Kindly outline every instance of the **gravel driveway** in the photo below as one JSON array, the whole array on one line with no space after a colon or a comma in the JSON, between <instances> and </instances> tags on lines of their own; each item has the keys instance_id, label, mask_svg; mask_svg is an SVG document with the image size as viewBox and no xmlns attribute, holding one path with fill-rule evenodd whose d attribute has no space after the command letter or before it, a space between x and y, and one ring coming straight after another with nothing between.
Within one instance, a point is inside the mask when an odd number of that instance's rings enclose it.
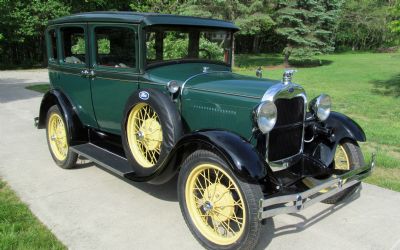
<instances>
[{"instance_id":1,"label":"gravel driveway","mask_svg":"<svg viewBox=\"0 0 400 250\"><path fill-rule=\"evenodd\" d=\"M190 233L184 222L179 209L176 192L176 180L162 186L154 186L142 183L133 183L114 176L96 167L91 163L81 162L80 167L72 170L61 170L53 162L47 148L44 130L38 130L33 127L33 117L37 116L42 94L23 89L26 85L48 81L47 70L31 70L29 71L0 71L0 177L5 179L44 224L48 226L62 242L72 249L201 249L199 245ZM339 206L333 206L318 204L299 214L281 215L268 220L264 227L263 238L258 247L260 249L336 249L400 249L400 194L364 183L361 196Z\"/></svg>"}]
</instances>

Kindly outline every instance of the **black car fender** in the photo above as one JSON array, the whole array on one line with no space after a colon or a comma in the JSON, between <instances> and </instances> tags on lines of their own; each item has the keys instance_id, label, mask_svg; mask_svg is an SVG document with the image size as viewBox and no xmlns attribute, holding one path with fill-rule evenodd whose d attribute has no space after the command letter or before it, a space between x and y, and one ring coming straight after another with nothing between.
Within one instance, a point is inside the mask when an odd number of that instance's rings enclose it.
<instances>
[{"instance_id":1,"label":"black car fender","mask_svg":"<svg viewBox=\"0 0 400 250\"><path fill-rule=\"evenodd\" d=\"M38 124L38 128L41 129L46 127L46 123L47 113L50 107L54 105L58 105L64 117L66 124L68 132L68 142L70 146L82 143L88 141L88 131L82 124L78 116L74 110L73 106L66 96L61 90L55 89L50 89L43 97L40 107Z\"/></svg>"},{"instance_id":2,"label":"black car fender","mask_svg":"<svg viewBox=\"0 0 400 250\"><path fill-rule=\"evenodd\" d=\"M366 141L366 137L365 133L359 125L353 120L347 116L341 113L335 112L331 112L331 113L328 118L324 123L325 123L327 127L332 128L335 142L339 142L345 138L347 138L351 139L355 141L365 142Z\"/></svg>"},{"instance_id":3,"label":"black car fender","mask_svg":"<svg viewBox=\"0 0 400 250\"><path fill-rule=\"evenodd\" d=\"M347 116L343 114L336 112L331 112L331 113L328 119L322 123L323 127L329 129L330 131L329 135L323 136L325 135L319 136L316 139L309 143L305 143L304 151L308 154L320 160L327 166L331 165L333 161L336 151L337 146L343 141L347 139L360 142L366 142L366 136L364 132L360 126L353 120Z\"/></svg>"},{"instance_id":4,"label":"black car fender","mask_svg":"<svg viewBox=\"0 0 400 250\"><path fill-rule=\"evenodd\" d=\"M150 183L157 184L165 183L173 177L179 170L184 160L192 153L197 150L202 149L208 150L216 154L227 162L227 163L232 170L238 177L247 182L256 183L266 178L270 169L259 153L256 150L250 143L240 136L230 132L221 130L205 130L201 131L197 131L182 137L177 143L169 155L156 177L151 180Z\"/></svg>"}]
</instances>

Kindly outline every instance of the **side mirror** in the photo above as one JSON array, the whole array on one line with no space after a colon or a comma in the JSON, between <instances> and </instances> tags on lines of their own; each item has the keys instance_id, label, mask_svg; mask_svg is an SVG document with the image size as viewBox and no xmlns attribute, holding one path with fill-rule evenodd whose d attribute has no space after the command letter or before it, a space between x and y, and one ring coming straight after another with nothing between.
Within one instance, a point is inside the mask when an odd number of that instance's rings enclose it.
<instances>
[{"instance_id":1,"label":"side mirror","mask_svg":"<svg viewBox=\"0 0 400 250\"><path fill-rule=\"evenodd\" d=\"M256 77L261 78L262 78L262 70L261 66L259 66L256 71Z\"/></svg>"}]
</instances>

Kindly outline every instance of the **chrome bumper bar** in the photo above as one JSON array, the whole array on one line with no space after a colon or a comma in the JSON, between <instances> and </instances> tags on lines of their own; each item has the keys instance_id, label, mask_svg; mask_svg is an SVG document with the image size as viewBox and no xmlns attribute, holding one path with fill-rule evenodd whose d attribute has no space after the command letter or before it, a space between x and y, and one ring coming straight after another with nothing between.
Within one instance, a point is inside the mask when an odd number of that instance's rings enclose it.
<instances>
[{"instance_id":1,"label":"chrome bumper bar","mask_svg":"<svg viewBox=\"0 0 400 250\"><path fill-rule=\"evenodd\" d=\"M266 197L266 198L260 200L259 217L260 220L265 219L280 214L296 213L316 203L324 200L358 183L363 179L370 175L375 165L376 156L373 153L369 164L365 166L348 172L313 188L307 190L303 192L294 194L273 197L271 198ZM325 192L320 192L323 190L329 190Z\"/></svg>"}]
</instances>

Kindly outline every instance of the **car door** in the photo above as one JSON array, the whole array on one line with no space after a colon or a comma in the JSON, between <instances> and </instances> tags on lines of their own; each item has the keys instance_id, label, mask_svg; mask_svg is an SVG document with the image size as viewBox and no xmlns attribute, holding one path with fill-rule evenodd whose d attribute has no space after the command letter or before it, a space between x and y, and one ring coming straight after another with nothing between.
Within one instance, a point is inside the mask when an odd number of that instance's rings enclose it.
<instances>
[{"instance_id":1,"label":"car door","mask_svg":"<svg viewBox=\"0 0 400 250\"><path fill-rule=\"evenodd\" d=\"M132 93L138 89L138 43L137 26L130 24L113 24L93 23L89 25L91 41L91 53L93 60L91 69L94 75L91 79L93 105L99 127L103 131L116 134L120 134L124 108L127 100Z\"/></svg>"},{"instance_id":2,"label":"car door","mask_svg":"<svg viewBox=\"0 0 400 250\"><path fill-rule=\"evenodd\" d=\"M55 88L61 89L63 93L65 93L69 100L74 106L82 123L87 126L96 128L97 124L94 113L91 97L91 91L89 73L90 58L89 56L87 23L77 24L74 23L58 27L59 40L59 52L61 56L57 68L56 79L52 82ZM56 69L52 66L52 70Z\"/></svg>"}]
</instances>

